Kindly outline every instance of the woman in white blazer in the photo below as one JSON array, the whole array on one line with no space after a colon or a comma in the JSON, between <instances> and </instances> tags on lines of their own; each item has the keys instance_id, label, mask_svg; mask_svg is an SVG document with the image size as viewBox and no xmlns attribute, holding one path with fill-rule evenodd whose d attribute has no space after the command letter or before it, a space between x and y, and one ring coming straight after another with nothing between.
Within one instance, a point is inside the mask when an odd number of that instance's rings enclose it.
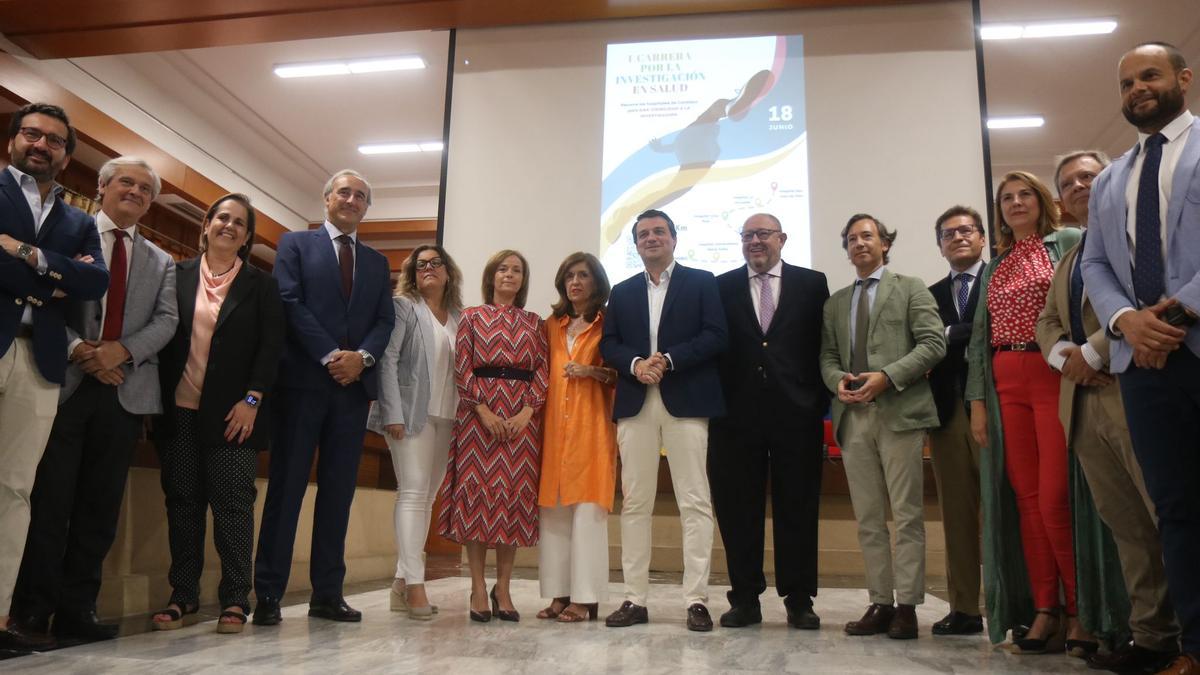
<instances>
[{"instance_id":1,"label":"woman in white blazer","mask_svg":"<svg viewBox=\"0 0 1200 675\"><path fill-rule=\"evenodd\" d=\"M433 502L445 475L452 430L458 400L454 376L456 330L462 306L460 270L440 245L421 245L404 261L395 302L396 322L381 364L379 397L368 418L368 428L385 436L389 447L398 484L395 519L398 560L389 603L393 611L407 611L411 618L429 620L437 609L430 603L424 588L424 546L428 533Z\"/></svg>"}]
</instances>

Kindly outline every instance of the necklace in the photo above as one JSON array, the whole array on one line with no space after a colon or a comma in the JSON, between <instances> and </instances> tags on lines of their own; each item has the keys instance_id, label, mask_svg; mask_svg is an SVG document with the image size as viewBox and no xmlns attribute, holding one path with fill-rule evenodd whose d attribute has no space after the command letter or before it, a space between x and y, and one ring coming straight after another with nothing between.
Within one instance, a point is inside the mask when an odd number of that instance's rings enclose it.
<instances>
[{"instance_id":1,"label":"necklace","mask_svg":"<svg viewBox=\"0 0 1200 675\"><path fill-rule=\"evenodd\" d=\"M210 266L210 276L215 279L220 278L224 276L230 272L236 266L237 262L236 259L224 272L218 273L213 273Z\"/></svg>"}]
</instances>

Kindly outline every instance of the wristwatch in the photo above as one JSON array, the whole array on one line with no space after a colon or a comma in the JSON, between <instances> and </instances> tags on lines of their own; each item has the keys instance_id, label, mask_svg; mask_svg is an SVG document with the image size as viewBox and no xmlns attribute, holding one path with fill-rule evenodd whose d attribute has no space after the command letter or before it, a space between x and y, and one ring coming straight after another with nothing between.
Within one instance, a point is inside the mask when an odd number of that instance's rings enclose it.
<instances>
[{"instance_id":1,"label":"wristwatch","mask_svg":"<svg viewBox=\"0 0 1200 675\"><path fill-rule=\"evenodd\" d=\"M34 247L26 243L22 243L18 246L16 256L23 261L27 261L34 253Z\"/></svg>"},{"instance_id":2,"label":"wristwatch","mask_svg":"<svg viewBox=\"0 0 1200 675\"><path fill-rule=\"evenodd\" d=\"M260 405L261 399L257 397L252 394L247 394L244 401L248 406L252 408L256 408Z\"/></svg>"},{"instance_id":3,"label":"wristwatch","mask_svg":"<svg viewBox=\"0 0 1200 675\"><path fill-rule=\"evenodd\" d=\"M364 367L367 368L373 367L375 364L375 359L366 349L361 349L356 352L361 355L363 362Z\"/></svg>"}]
</instances>

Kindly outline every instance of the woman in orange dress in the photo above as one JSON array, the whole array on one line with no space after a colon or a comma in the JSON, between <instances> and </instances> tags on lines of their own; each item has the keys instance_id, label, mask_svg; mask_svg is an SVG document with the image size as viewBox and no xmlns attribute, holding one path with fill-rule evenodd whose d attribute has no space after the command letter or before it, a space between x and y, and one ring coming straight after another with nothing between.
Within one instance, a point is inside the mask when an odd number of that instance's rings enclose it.
<instances>
[{"instance_id":1,"label":"woman in orange dress","mask_svg":"<svg viewBox=\"0 0 1200 675\"><path fill-rule=\"evenodd\" d=\"M598 258L580 251L567 257L556 272L555 285L560 297L546 323L550 356L548 393L545 409L542 466L538 503L540 508L539 578L542 597L554 598L537 618L573 622L597 619L598 603L608 598L608 560L607 518L614 499L616 442L612 411L616 371L603 365L599 349L605 307L611 287Z\"/></svg>"}]
</instances>

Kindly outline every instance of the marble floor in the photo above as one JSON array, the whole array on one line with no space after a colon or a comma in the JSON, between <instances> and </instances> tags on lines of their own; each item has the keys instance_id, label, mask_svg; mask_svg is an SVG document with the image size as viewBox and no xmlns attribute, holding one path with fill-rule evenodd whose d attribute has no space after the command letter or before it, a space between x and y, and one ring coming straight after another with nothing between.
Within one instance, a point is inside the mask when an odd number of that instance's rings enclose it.
<instances>
[{"instance_id":1,"label":"marble floor","mask_svg":"<svg viewBox=\"0 0 1200 675\"><path fill-rule=\"evenodd\" d=\"M245 668L267 671L330 673L549 673L855 673L970 673L1089 672L1081 661L1061 655L1019 657L990 646L984 637L932 638L928 627L948 611L945 602L931 595L917 611L923 635L916 641L895 641L883 637L848 637L840 630L843 623L858 617L866 605L866 591L840 588L822 589L815 605L824 625L818 633L787 628L782 604L764 596L763 625L742 629L717 629L705 635L686 631L678 585L652 585L649 624L621 629L606 628L602 622L568 625L533 618L543 604L535 580L513 580L513 596L522 614L521 623L471 623L467 617L469 579L454 577L429 582L428 591L441 610L432 622L419 622L389 611L387 588L347 597L350 604L364 612L362 624L343 624L307 618L307 604L284 607L282 626L248 627L242 635L217 635L213 621L170 632L146 633L4 661L0 671L62 675L68 673L224 673ZM715 617L728 606L723 600L724 587L713 587L711 608ZM616 608L621 585L613 583L611 600L601 606L602 614Z\"/></svg>"}]
</instances>

